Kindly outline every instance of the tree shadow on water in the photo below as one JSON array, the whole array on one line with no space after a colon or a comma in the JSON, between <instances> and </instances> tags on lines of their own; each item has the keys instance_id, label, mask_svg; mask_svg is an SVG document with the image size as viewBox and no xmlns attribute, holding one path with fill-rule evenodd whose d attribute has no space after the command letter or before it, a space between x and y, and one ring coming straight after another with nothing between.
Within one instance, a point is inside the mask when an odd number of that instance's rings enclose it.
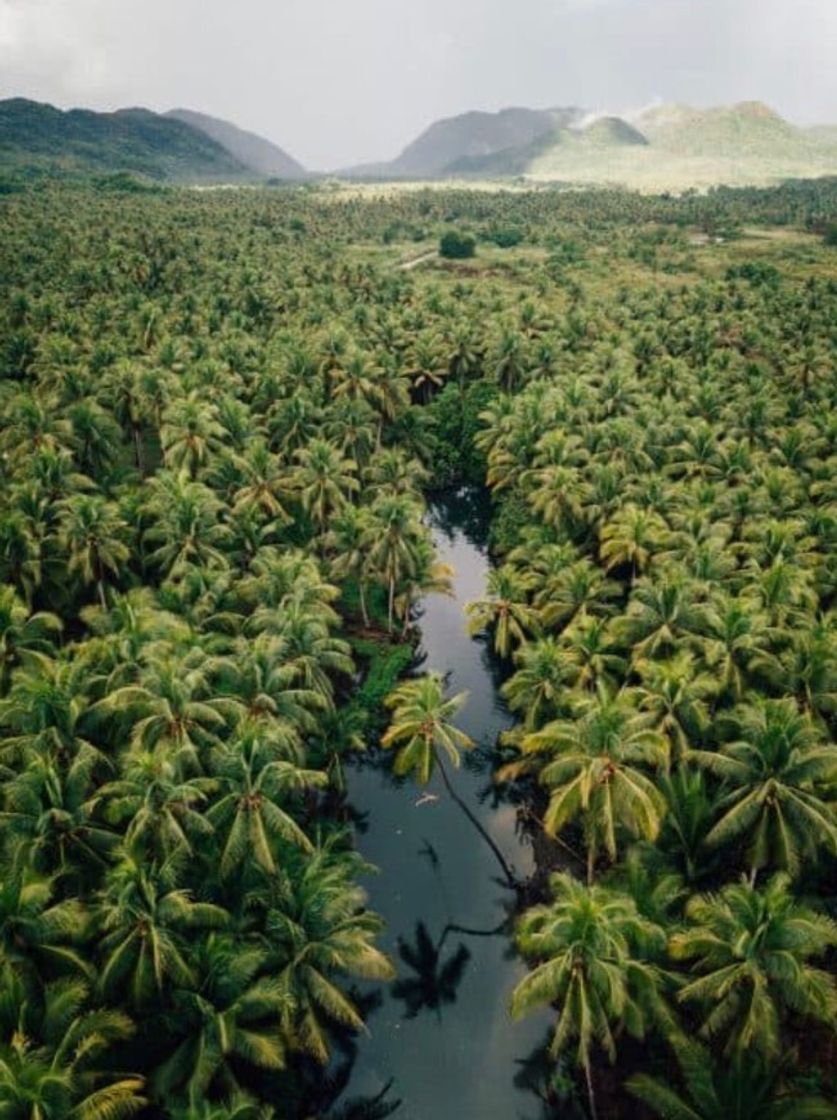
<instances>
[{"instance_id":1,"label":"tree shadow on water","mask_svg":"<svg viewBox=\"0 0 837 1120\"><path fill-rule=\"evenodd\" d=\"M458 988L462 980L471 954L463 942L443 961L442 954L444 935L438 944L434 943L425 924L420 921L416 924L414 944L399 937L397 948L400 958L413 974L395 982L391 989L392 997L405 1003L405 1018L414 1018L423 1010L434 1010L440 1021L442 1008L455 1002Z\"/></svg>"}]
</instances>

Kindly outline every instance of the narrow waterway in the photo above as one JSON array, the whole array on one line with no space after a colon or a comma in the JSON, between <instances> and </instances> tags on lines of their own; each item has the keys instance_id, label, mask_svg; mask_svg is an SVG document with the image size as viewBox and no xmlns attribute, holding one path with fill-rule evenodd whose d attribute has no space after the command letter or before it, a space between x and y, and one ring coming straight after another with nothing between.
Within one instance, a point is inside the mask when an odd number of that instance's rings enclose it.
<instances>
[{"instance_id":1,"label":"narrow waterway","mask_svg":"<svg viewBox=\"0 0 837 1120\"><path fill-rule=\"evenodd\" d=\"M532 1057L545 1040L549 1018L545 1015L514 1024L508 1015L509 993L524 971L512 948L508 930L496 932L514 905L515 895L503 886L500 867L488 845L435 777L426 791L392 777L387 764L360 763L348 773L349 801L361 818L356 840L361 853L381 872L366 883L372 908L387 920L384 946L397 962L399 980L384 989L381 1004L369 1015L369 1037L360 1039L348 1096L374 1097L390 1084L386 1101L402 1101L394 1115L400 1120L538 1120L544 1115L537 1095L529 1086ZM489 564L486 545L488 518L481 494L465 490L443 496L431 506L430 520L439 559L454 566L453 597L432 594L424 600L420 622L422 667L448 673L450 691L468 690L468 699L457 722L483 749L469 754L451 779L520 878L532 872L532 850L517 829L515 808L499 799L491 781L489 751L510 719L499 695L497 670L485 645L467 636L464 605L482 595Z\"/></svg>"}]
</instances>

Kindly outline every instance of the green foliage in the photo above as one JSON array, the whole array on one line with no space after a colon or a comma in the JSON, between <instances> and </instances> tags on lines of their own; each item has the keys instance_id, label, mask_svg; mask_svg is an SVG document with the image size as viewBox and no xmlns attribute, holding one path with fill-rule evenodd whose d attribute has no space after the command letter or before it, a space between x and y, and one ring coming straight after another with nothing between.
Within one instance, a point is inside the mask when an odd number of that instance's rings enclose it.
<instances>
[{"instance_id":1,"label":"green foliage","mask_svg":"<svg viewBox=\"0 0 837 1120\"><path fill-rule=\"evenodd\" d=\"M454 229L449 229L440 237L439 248L440 256L447 259L465 259L473 257L476 251L476 239L471 232Z\"/></svg>"}]
</instances>

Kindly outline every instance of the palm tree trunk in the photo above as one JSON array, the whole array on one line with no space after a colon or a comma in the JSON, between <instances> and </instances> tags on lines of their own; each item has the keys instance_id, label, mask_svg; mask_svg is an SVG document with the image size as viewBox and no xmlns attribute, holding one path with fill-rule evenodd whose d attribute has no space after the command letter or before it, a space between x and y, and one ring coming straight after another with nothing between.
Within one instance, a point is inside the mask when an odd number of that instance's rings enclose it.
<instances>
[{"instance_id":1,"label":"palm tree trunk","mask_svg":"<svg viewBox=\"0 0 837 1120\"><path fill-rule=\"evenodd\" d=\"M585 1076L590 1112L591 1120L598 1120L598 1117L594 1092L589 1060L584 1063Z\"/></svg>"},{"instance_id":2,"label":"palm tree trunk","mask_svg":"<svg viewBox=\"0 0 837 1120\"><path fill-rule=\"evenodd\" d=\"M365 589L365 585L362 579L359 582L359 596L362 615L364 625L367 629L369 626L369 617L366 602Z\"/></svg>"},{"instance_id":3,"label":"palm tree trunk","mask_svg":"<svg viewBox=\"0 0 837 1120\"><path fill-rule=\"evenodd\" d=\"M435 759L447 790L452 799L464 813L491 849L500 864L510 889L517 890L522 885L516 878L510 866L497 845L467 804L457 793L451 783L445 767L439 754L434 750Z\"/></svg>"},{"instance_id":4,"label":"palm tree trunk","mask_svg":"<svg viewBox=\"0 0 837 1120\"><path fill-rule=\"evenodd\" d=\"M392 577L389 582L388 595L388 630L391 634L393 627L394 600L395 590L395 581Z\"/></svg>"},{"instance_id":5,"label":"palm tree trunk","mask_svg":"<svg viewBox=\"0 0 837 1120\"><path fill-rule=\"evenodd\" d=\"M140 429L135 424L132 428L134 441L135 457L137 470L142 477L145 473L145 467Z\"/></svg>"}]
</instances>

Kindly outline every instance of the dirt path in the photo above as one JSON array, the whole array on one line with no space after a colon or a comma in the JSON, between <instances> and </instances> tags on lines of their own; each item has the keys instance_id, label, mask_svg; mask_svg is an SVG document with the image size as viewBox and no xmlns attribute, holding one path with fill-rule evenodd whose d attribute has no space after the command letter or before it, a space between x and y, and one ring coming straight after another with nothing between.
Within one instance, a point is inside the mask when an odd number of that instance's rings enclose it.
<instances>
[{"instance_id":1,"label":"dirt path","mask_svg":"<svg viewBox=\"0 0 837 1120\"><path fill-rule=\"evenodd\" d=\"M434 258L438 255L436 250L431 250L415 258L400 263L398 267L402 270L410 270L416 267L426 261Z\"/></svg>"}]
</instances>

